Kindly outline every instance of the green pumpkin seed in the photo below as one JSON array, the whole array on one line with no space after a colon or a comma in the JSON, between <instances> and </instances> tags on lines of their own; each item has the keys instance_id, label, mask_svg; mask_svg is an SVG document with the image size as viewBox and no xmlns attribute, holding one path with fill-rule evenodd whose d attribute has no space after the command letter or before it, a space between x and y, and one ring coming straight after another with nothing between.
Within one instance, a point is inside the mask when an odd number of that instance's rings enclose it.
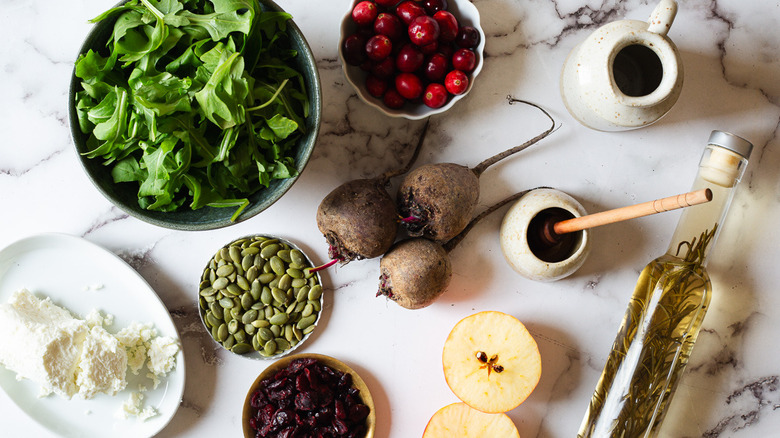
<instances>
[{"instance_id":1,"label":"green pumpkin seed","mask_svg":"<svg viewBox=\"0 0 780 438\"><path fill-rule=\"evenodd\" d=\"M287 301L287 297L286 292L279 288L272 288L271 291L274 300L275 300L282 304L286 302Z\"/></svg>"},{"instance_id":2,"label":"green pumpkin seed","mask_svg":"<svg viewBox=\"0 0 780 438\"><path fill-rule=\"evenodd\" d=\"M224 319L223 318L223 308L218 305L218 303L212 303L210 304L209 305L209 309L214 316L215 317L220 320Z\"/></svg>"},{"instance_id":3,"label":"green pumpkin seed","mask_svg":"<svg viewBox=\"0 0 780 438\"><path fill-rule=\"evenodd\" d=\"M270 329L266 328L259 328L257 331L258 334L263 341L267 341L274 338L274 334Z\"/></svg>"},{"instance_id":4,"label":"green pumpkin seed","mask_svg":"<svg viewBox=\"0 0 780 438\"><path fill-rule=\"evenodd\" d=\"M285 339L281 338L275 338L274 341L276 343L277 347L277 351L282 351L286 350L290 348L290 342Z\"/></svg>"},{"instance_id":5,"label":"green pumpkin seed","mask_svg":"<svg viewBox=\"0 0 780 438\"><path fill-rule=\"evenodd\" d=\"M252 348L256 351L261 349L262 345L261 340L258 334L256 333L252 338Z\"/></svg>"},{"instance_id":6,"label":"green pumpkin seed","mask_svg":"<svg viewBox=\"0 0 780 438\"><path fill-rule=\"evenodd\" d=\"M210 333L212 337L215 341L220 342L218 336L218 331L219 327L212 327L210 331Z\"/></svg>"},{"instance_id":7,"label":"green pumpkin seed","mask_svg":"<svg viewBox=\"0 0 780 438\"><path fill-rule=\"evenodd\" d=\"M310 326L316 321L317 315L311 315L300 319L296 325L298 329L304 330Z\"/></svg>"},{"instance_id":8,"label":"green pumpkin seed","mask_svg":"<svg viewBox=\"0 0 780 438\"><path fill-rule=\"evenodd\" d=\"M308 304L306 301L300 301L302 302L297 302L295 308L295 312L301 313L305 308Z\"/></svg>"},{"instance_id":9,"label":"green pumpkin seed","mask_svg":"<svg viewBox=\"0 0 780 438\"><path fill-rule=\"evenodd\" d=\"M246 257L247 256L253 256L261 252L259 248L251 246L244 248L241 252L242 256Z\"/></svg>"},{"instance_id":10,"label":"green pumpkin seed","mask_svg":"<svg viewBox=\"0 0 780 438\"><path fill-rule=\"evenodd\" d=\"M232 299L228 298L223 298L219 300L219 305L225 309L231 309L234 307L234 303Z\"/></svg>"},{"instance_id":11,"label":"green pumpkin seed","mask_svg":"<svg viewBox=\"0 0 780 438\"><path fill-rule=\"evenodd\" d=\"M275 337L277 337L281 335L281 326L279 325L271 325L269 328Z\"/></svg>"},{"instance_id":12,"label":"green pumpkin seed","mask_svg":"<svg viewBox=\"0 0 780 438\"><path fill-rule=\"evenodd\" d=\"M291 262L290 251L289 249L282 249L277 252L277 256L283 260L285 262L289 264Z\"/></svg>"},{"instance_id":13,"label":"green pumpkin seed","mask_svg":"<svg viewBox=\"0 0 780 438\"><path fill-rule=\"evenodd\" d=\"M239 328L238 325L238 320L234 319L230 321L227 326L228 330L231 334L233 334L237 332Z\"/></svg>"},{"instance_id":14,"label":"green pumpkin seed","mask_svg":"<svg viewBox=\"0 0 780 438\"><path fill-rule=\"evenodd\" d=\"M257 319L258 314L257 310L256 310L251 309L244 313L242 317L242 322L245 324L249 324Z\"/></svg>"},{"instance_id":15,"label":"green pumpkin seed","mask_svg":"<svg viewBox=\"0 0 780 438\"><path fill-rule=\"evenodd\" d=\"M272 282L276 277L275 273L271 272L261 274L258 276L258 280L263 284L268 284Z\"/></svg>"},{"instance_id":16,"label":"green pumpkin seed","mask_svg":"<svg viewBox=\"0 0 780 438\"><path fill-rule=\"evenodd\" d=\"M287 275L295 279L303 279L304 275L303 272L298 269L290 268L289 267L286 271Z\"/></svg>"},{"instance_id":17,"label":"green pumpkin seed","mask_svg":"<svg viewBox=\"0 0 780 438\"><path fill-rule=\"evenodd\" d=\"M228 338L229 332L227 325L227 324L222 323L224 324L219 325L217 332L217 339L219 342L223 342Z\"/></svg>"},{"instance_id":18,"label":"green pumpkin seed","mask_svg":"<svg viewBox=\"0 0 780 438\"><path fill-rule=\"evenodd\" d=\"M270 318L269 317L269 322L274 325L280 325L284 324L288 321L289 317L286 313L277 313L277 314Z\"/></svg>"},{"instance_id":19,"label":"green pumpkin seed","mask_svg":"<svg viewBox=\"0 0 780 438\"><path fill-rule=\"evenodd\" d=\"M270 321L270 318L274 316L275 313L273 307L268 306L264 308L264 313L265 319Z\"/></svg>"},{"instance_id":20,"label":"green pumpkin seed","mask_svg":"<svg viewBox=\"0 0 780 438\"><path fill-rule=\"evenodd\" d=\"M260 246L261 249L266 247L270 245L279 243L279 240L277 239L265 239Z\"/></svg>"},{"instance_id":21,"label":"green pumpkin seed","mask_svg":"<svg viewBox=\"0 0 780 438\"><path fill-rule=\"evenodd\" d=\"M236 354L244 354L248 353L252 350L252 346L244 342L240 342L242 343L235 344L231 349L232 352Z\"/></svg>"},{"instance_id":22,"label":"green pumpkin seed","mask_svg":"<svg viewBox=\"0 0 780 438\"><path fill-rule=\"evenodd\" d=\"M308 295L310 288L307 286L302 286L298 291L296 295L296 301L300 302L304 302L308 299Z\"/></svg>"},{"instance_id":23,"label":"green pumpkin seed","mask_svg":"<svg viewBox=\"0 0 780 438\"><path fill-rule=\"evenodd\" d=\"M212 282L212 288L216 290L220 290L225 288L229 285L229 281L227 278L221 277L216 279L216 280Z\"/></svg>"},{"instance_id":24,"label":"green pumpkin seed","mask_svg":"<svg viewBox=\"0 0 780 438\"><path fill-rule=\"evenodd\" d=\"M276 244L270 244L264 247L263 247L261 251L260 250L260 255L265 259L269 260L276 255L281 248L280 245Z\"/></svg>"},{"instance_id":25,"label":"green pumpkin seed","mask_svg":"<svg viewBox=\"0 0 780 438\"><path fill-rule=\"evenodd\" d=\"M311 325L307 327L302 331L304 335L306 335L310 333L314 330L316 326L315 325Z\"/></svg>"},{"instance_id":26,"label":"green pumpkin seed","mask_svg":"<svg viewBox=\"0 0 780 438\"><path fill-rule=\"evenodd\" d=\"M234 338L237 343L242 343L247 341L247 335L245 331L243 329L239 328L239 330L234 334Z\"/></svg>"},{"instance_id":27,"label":"green pumpkin seed","mask_svg":"<svg viewBox=\"0 0 780 438\"><path fill-rule=\"evenodd\" d=\"M315 300L311 300L306 302L312 304L313 307L316 312L320 312L321 310L321 304L319 300L313 301Z\"/></svg>"},{"instance_id":28,"label":"green pumpkin seed","mask_svg":"<svg viewBox=\"0 0 780 438\"><path fill-rule=\"evenodd\" d=\"M246 279L250 284L253 283L255 279L257 279L259 274L258 270L256 266L252 265L246 270L245 277Z\"/></svg>"},{"instance_id":29,"label":"green pumpkin seed","mask_svg":"<svg viewBox=\"0 0 780 438\"><path fill-rule=\"evenodd\" d=\"M276 343L273 339L266 342L263 349L266 354L270 355L274 354L277 348L277 344Z\"/></svg>"},{"instance_id":30,"label":"green pumpkin seed","mask_svg":"<svg viewBox=\"0 0 780 438\"><path fill-rule=\"evenodd\" d=\"M217 326L217 327L222 324L222 322L221 318L217 318L214 314L213 312L209 311L208 310L205 316L205 320L207 324L207 326L212 327Z\"/></svg>"},{"instance_id":31,"label":"green pumpkin seed","mask_svg":"<svg viewBox=\"0 0 780 438\"><path fill-rule=\"evenodd\" d=\"M272 302L274 298L273 297L272 290L268 287L263 287L261 292L260 299L262 303L266 305L270 305Z\"/></svg>"},{"instance_id":32,"label":"green pumpkin seed","mask_svg":"<svg viewBox=\"0 0 780 438\"><path fill-rule=\"evenodd\" d=\"M237 284L231 283L225 289L227 293L234 296L238 296L242 295L244 291L240 288Z\"/></svg>"},{"instance_id":33,"label":"green pumpkin seed","mask_svg":"<svg viewBox=\"0 0 780 438\"><path fill-rule=\"evenodd\" d=\"M298 328L293 326L292 328L293 334L296 340L298 341L302 340L303 336L303 332L299 329Z\"/></svg>"},{"instance_id":34,"label":"green pumpkin seed","mask_svg":"<svg viewBox=\"0 0 780 438\"><path fill-rule=\"evenodd\" d=\"M297 278L292 280L291 285L294 288L301 288L307 285L307 281L305 279L301 278Z\"/></svg>"},{"instance_id":35,"label":"green pumpkin seed","mask_svg":"<svg viewBox=\"0 0 780 438\"><path fill-rule=\"evenodd\" d=\"M204 297L211 296L212 296L218 292L218 290L213 288L214 287L207 287L200 290L199 294Z\"/></svg>"},{"instance_id":36,"label":"green pumpkin seed","mask_svg":"<svg viewBox=\"0 0 780 438\"><path fill-rule=\"evenodd\" d=\"M307 262L305 257L301 251L296 249L291 249L290 254L291 262L297 265L305 265Z\"/></svg>"},{"instance_id":37,"label":"green pumpkin seed","mask_svg":"<svg viewBox=\"0 0 780 438\"><path fill-rule=\"evenodd\" d=\"M285 273L280 278L277 287L285 291L291 288L292 277Z\"/></svg>"},{"instance_id":38,"label":"green pumpkin seed","mask_svg":"<svg viewBox=\"0 0 780 438\"><path fill-rule=\"evenodd\" d=\"M250 323L251 324L245 324L243 329L247 334L247 335L251 336L255 334L257 330L257 328Z\"/></svg>"},{"instance_id":39,"label":"green pumpkin seed","mask_svg":"<svg viewBox=\"0 0 780 438\"><path fill-rule=\"evenodd\" d=\"M249 292L246 292L242 295L241 300L241 307L245 310L247 310L251 308L251 307L254 303L255 302L252 296Z\"/></svg>"},{"instance_id":40,"label":"green pumpkin seed","mask_svg":"<svg viewBox=\"0 0 780 438\"><path fill-rule=\"evenodd\" d=\"M234 246L230 246L229 249L229 259L236 263L240 263L242 258L241 255L241 249L238 247Z\"/></svg>"},{"instance_id":41,"label":"green pumpkin seed","mask_svg":"<svg viewBox=\"0 0 780 438\"><path fill-rule=\"evenodd\" d=\"M301 316L304 318L309 317L314 312L314 308L312 304L311 303L307 303L301 313Z\"/></svg>"},{"instance_id":42,"label":"green pumpkin seed","mask_svg":"<svg viewBox=\"0 0 780 438\"><path fill-rule=\"evenodd\" d=\"M266 261L258 254L254 256L254 263L253 261L254 266L258 267L258 269L262 271L263 266L266 264Z\"/></svg>"},{"instance_id":43,"label":"green pumpkin seed","mask_svg":"<svg viewBox=\"0 0 780 438\"><path fill-rule=\"evenodd\" d=\"M235 339L233 335L228 335L228 336L223 342L223 346L227 349L231 349L232 347L235 343Z\"/></svg>"},{"instance_id":44,"label":"green pumpkin seed","mask_svg":"<svg viewBox=\"0 0 780 438\"><path fill-rule=\"evenodd\" d=\"M311 300L319 300L322 294L322 287L319 285L314 285L316 286L312 286L308 294L308 299Z\"/></svg>"},{"instance_id":45,"label":"green pumpkin seed","mask_svg":"<svg viewBox=\"0 0 780 438\"><path fill-rule=\"evenodd\" d=\"M250 289L250 293L255 301L260 300L262 292L262 286L260 282L256 280L251 283Z\"/></svg>"},{"instance_id":46,"label":"green pumpkin seed","mask_svg":"<svg viewBox=\"0 0 780 438\"><path fill-rule=\"evenodd\" d=\"M222 266L221 266L216 270L216 274L220 277L226 277L233 273L235 270L235 268L233 264L226 264Z\"/></svg>"},{"instance_id":47,"label":"green pumpkin seed","mask_svg":"<svg viewBox=\"0 0 780 438\"><path fill-rule=\"evenodd\" d=\"M273 273L270 262L268 262L263 265L263 273Z\"/></svg>"},{"instance_id":48,"label":"green pumpkin seed","mask_svg":"<svg viewBox=\"0 0 780 438\"><path fill-rule=\"evenodd\" d=\"M270 258L269 262L274 273L281 276L285 273L286 269L284 265L284 263L279 257L275 256Z\"/></svg>"},{"instance_id":49,"label":"green pumpkin seed","mask_svg":"<svg viewBox=\"0 0 780 438\"><path fill-rule=\"evenodd\" d=\"M258 319L252 322L252 325L258 328L268 327L271 324L265 319L264 318L264 312L262 312L258 311Z\"/></svg>"}]
</instances>

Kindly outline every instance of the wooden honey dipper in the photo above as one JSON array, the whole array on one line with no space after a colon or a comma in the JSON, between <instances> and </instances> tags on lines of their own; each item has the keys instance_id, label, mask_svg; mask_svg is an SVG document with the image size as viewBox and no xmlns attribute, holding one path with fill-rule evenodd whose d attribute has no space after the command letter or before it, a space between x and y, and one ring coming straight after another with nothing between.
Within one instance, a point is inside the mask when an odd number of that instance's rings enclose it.
<instances>
[{"instance_id":1,"label":"wooden honey dipper","mask_svg":"<svg viewBox=\"0 0 780 438\"><path fill-rule=\"evenodd\" d=\"M550 217L541 228L539 235L541 243L552 246L560 242L561 235L626 220L705 203L712 200L712 191L708 188L698 190L642 203L560 221L554 217Z\"/></svg>"}]
</instances>

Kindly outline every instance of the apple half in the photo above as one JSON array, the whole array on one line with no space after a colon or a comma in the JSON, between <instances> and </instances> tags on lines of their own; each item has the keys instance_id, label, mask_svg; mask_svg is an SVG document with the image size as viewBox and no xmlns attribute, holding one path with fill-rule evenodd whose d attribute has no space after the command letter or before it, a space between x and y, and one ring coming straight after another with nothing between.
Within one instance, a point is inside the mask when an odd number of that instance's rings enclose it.
<instances>
[{"instance_id":1,"label":"apple half","mask_svg":"<svg viewBox=\"0 0 780 438\"><path fill-rule=\"evenodd\" d=\"M455 437L462 438L521 438L512 420L505 413L495 414L485 413L472 408L464 403L453 403L438 410L432 417L426 426L422 438L451 438Z\"/></svg>"},{"instance_id":2,"label":"apple half","mask_svg":"<svg viewBox=\"0 0 780 438\"><path fill-rule=\"evenodd\" d=\"M537 343L522 323L513 316L497 311L485 311L468 316L457 323L450 333L444 345L442 358L444 374L448 386L459 399L473 408L486 413L502 413L512 410L523 402L531 393L538 383L541 375L541 359Z\"/></svg>"}]
</instances>

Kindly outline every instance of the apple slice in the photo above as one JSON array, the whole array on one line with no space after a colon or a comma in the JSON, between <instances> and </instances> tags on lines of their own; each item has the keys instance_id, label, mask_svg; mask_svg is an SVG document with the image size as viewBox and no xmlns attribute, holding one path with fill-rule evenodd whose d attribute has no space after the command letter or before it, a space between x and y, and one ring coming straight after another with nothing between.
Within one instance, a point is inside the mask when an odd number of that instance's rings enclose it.
<instances>
[{"instance_id":1,"label":"apple slice","mask_svg":"<svg viewBox=\"0 0 780 438\"><path fill-rule=\"evenodd\" d=\"M495 414L485 413L472 408L464 403L453 403L438 410L429 421L423 433L423 438L450 438L454 437L463 438L521 438L512 420L505 413Z\"/></svg>"},{"instance_id":2,"label":"apple slice","mask_svg":"<svg viewBox=\"0 0 780 438\"><path fill-rule=\"evenodd\" d=\"M537 344L524 325L514 317L498 311L483 311L467 317L458 322L449 334L444 346L442 358L444 374L447 384L457 397L472 408L488 413L502 413L513 409L522 403L536 387L541 375L541 359Z\"/></svg>"}]
</instances>

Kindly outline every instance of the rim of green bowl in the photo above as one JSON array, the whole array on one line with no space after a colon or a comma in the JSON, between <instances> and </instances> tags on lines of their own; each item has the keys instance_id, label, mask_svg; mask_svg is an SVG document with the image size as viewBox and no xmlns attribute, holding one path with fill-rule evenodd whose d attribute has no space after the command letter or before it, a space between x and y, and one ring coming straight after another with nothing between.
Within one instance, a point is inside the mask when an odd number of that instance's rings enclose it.
<instances>
[{"instance_id":1,"label":"rim of green bowl","mask_svg":"<svg viewBox=\"0 0 780 438\"><path fill-rule=\"evenodd\" d=\"M195 211L185 207L173 212L148 211L139 206L135 187L130 185L122 186L115 184L111 179L110 170L101 164L99 160L88 159L81 154L87 151L86 142L87 134L81 132L75 108L75 93L81 89L80 80L75 75L75 59L68 94L68 107L71 136L81 165L90 180L100 193L114 205L129 215L145 222L158 226L175 230L196 231L218 229L242 222L262 212L282 197L298 179L308 163L316 143L321 123L322 102L321 85L315 58L303 33L294 21L290 19L288 26L292 47L298 52L297 67L303 76L309 98L309 115L306 119L307 134L299 143L295 158L297 175L288 179L271 181L268 188L262 189L248 197L250 203L234 222L229 220L236 209L230 208L203 207ZM88 34L79 50L78 57L101 41L106 41L114 22L110 19L95 24ZM258 0L262 11L285 11L271 0ZM119 6L127 0L115 4Z\"/></svg>"}]
</instances>

